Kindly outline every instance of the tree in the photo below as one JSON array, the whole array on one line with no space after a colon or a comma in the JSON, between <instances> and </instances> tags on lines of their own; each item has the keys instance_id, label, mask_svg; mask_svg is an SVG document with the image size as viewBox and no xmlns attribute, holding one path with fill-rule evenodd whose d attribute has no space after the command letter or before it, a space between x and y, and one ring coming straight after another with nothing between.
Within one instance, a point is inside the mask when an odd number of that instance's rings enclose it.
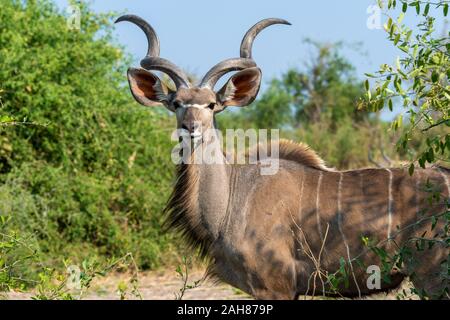
<instances>
[{"instance_id":1,"label":"tree","mask_svg":"<svg viewBox=\"0 0 450 320\"><path fill-rule=\"evenodd\" d=\"M356 107L357 98L362 95L362 82L356 78L354 66L340 53L343 48L343 43L329 44L322 44L310 40L306 41L315 49L315 54L310 63L306 64L305 71L295 70L291 70L284 76L283 83L285 89L293 99L293 106L295 118L295 126L298 127L302 124L319 122L323 114L329 113L332 120L338 122L342 119L348 117L358 122L367 117L368 112L357 112Z\"/></svg>"},{"instance_id":2,"label":"tree","mask_svg":"<svg viewBox=\"0 0 450 320\"><path fill-rule=\"evenodd\" d=\"M35 241L40 252L46 253L45 258L51 261L61 261L62 257L71 257L74 263L88 256L120 256L132 251L141 267L151 268L161 262L162 252L168 249L170 236L160 230L162 211L169 193L172 179L170 157L171 143L167 134L168 120L164 112L142 108L133 102L126 83L126 70L131 60L111 38L111 14L95 14L82 1L73 2L81 9L81 30L72 30L67 27L67 18L50 0L0 0L0 84L2 92L2 107L0 111L3 122L12 120L36 124L0 127L0 215L12 216L8 227L24 234L29 241Z\"/></svg>"}]
</instances>

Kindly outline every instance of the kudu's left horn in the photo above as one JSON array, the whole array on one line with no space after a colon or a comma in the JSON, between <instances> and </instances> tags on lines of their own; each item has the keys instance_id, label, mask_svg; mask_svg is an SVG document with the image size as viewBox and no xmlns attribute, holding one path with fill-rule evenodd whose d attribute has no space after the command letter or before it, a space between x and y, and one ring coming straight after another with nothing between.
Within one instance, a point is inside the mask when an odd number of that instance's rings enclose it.
<instances>
[{"instance_id":1,"label":"kudu's left horn","mask_svg":"<svg viewBox=\"0 0 450 320\"><path fill-rule=\"evenodd\" d=\"M218 80L227 73L234 71L239 71L247 68L256 67L257 65L252 56L252 49L253 43L257 35L264 29L275 24L279 24L292 25L288 21L281 19L272 18L268 19L265 19L259 22L249 29L242 40L240 50L240 58L234 58L222 61L209 70L202 80L200 86L203 87L207 87L213 89Z\"/></svg>"},{"instance_id":2,"label":"kudu's left horn","mask_svg":"<svg viewBox=\"0 0 450 320\"><path fill-rule=\"evenodd\" d=\"M159 57L160 53L160 49L159 40L155 31L151 25L141 18L135 15L123 15L116 20L115 23L126 21L133 23L142 29L147 37L148 47L147 55L142 59L140 63L143 68L147 70L157 70L166 73L174 82L177 88L184 87L190 87L190 83L187 76L184 71L168 60Z\"/></svg>"}]
</instances>

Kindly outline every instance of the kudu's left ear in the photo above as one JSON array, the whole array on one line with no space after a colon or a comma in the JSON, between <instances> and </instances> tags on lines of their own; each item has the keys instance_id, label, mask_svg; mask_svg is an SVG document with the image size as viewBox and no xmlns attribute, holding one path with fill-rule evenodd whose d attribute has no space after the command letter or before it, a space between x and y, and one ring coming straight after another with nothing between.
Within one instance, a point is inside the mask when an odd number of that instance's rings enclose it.
<instances>
[{"instance_id":1,"label":"kudu's left ear","mask_svg":"<svg viewBox=\"0 0 450 320\"><path fill-rule=\"evenodd\" d=\"M254 101L259 91L262 77L261 70L256 67L252 67L239 72L233 75L224 86L217 94L219 100L224 107L231 106L235 106L242 107L248 105Z\"/></svg>"}]
</instances>

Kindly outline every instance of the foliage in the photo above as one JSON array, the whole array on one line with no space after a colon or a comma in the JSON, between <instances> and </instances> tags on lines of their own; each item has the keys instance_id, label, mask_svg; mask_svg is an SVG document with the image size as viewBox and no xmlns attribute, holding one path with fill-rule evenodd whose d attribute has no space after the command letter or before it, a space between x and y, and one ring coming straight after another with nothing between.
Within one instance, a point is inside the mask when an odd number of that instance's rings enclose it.
<instances>
[{"instance_id":1,"label":"foliage","mask_svg":"<svg viewBox=\"0 0 450 320\"><path fill-rule=\"evenodd\" d=\"M396 103L400 103L405 109L392 124L393 129L402 131L397 144L399 150L408 152L411 156L411 160L417 160L421 167L425 167L425 163L434 163L437 159L449 163L450 155L450 86L449 82L450 70L450 51L449 32L445 31L443 35L439 35L435 29L436 19L431 13L441 16L448 16L449 1L395 1L389 0L387 6L383 8L383 2L378 3L389 18L385 26L388 37L392 44L400 50L402 57L397 59L395 67L384 63L377 72L368 76L375 79L375 89L371 90L369 86L369 80L366 81L367 93L364 105L368 106L373 110L380 110L384 108L392 109ZM414 9L417 15L421 15L421 19L416 28L409 28L404 22L406 13ZM414 136L418 136L427 143L416 152L417 147L414 143ZM397 6L401 7L401 11L396 18L390 15ZM409 170L414 171L414 162ZM405 114L407 118L404 122Z\"/></svg>"},{"instance_id":2,"label":"foliage","mask_svg":"<svg viewBox=\"0 0 450 320\"><path fill-rule=\"evenodd\" d=\"M191 283L189 283L189 272L192 266L192 258L190 257L183 256L182 259L182 264L178 265L175 271L182 281L182 285L178 292L176 293L175 294L175 300L183 300L184 294L185 296L186 291L192 290L200 286L201 284L204 280L204 278L195 281Z\"/></svg>"},{"instance_id":3,"label":"foliage","mask_svg":"<svg viewBox=\"0 0 450 320\"><path fill-rule=\"evenodd\" d=\"M6 216L0 216L0 292L6 292L14 288L21 289L25 289L25 283L20 273L16 272L16 270L23 266L36 255L36 250L26 243L26 239L22 239L17 232L10 230L6 230L11 218ZM20 257L16 257L18 252L20 252Z\"/></svg>"},{"instance_id":4,"label":"foliage","mask_svg":"<svg viewBox=\"0 0 450 320\"><path fill-rule=\"evenodd\" d=\"M449 1L402 1L389 0L386 8L381 0L378 4L388 18L385 28L389 39L402 53L402 57L397 58L395 67L385 64L374 74L367 74L369 78L375 79L375 89L371 89L367 79L365 100L361 105L377 111L387 107L392 111L396 103L400 103L406 111L399 115L392 123L392 128L401 133L397 143L397 151L409 154L411 162L408 173L414 175L416 160L421 167L438 162L446 164L450 163L450 86L449 82L450 70L450 49L449 34L446 30L444 35L438 35L435 29L436 18L432 16L448 16ZM404 261L414 259L414 251L430 250L434 247L446 248L450 246L449 230L450 226L450 199L443 198L441 189L427 181L425 188L429 195L425 207L444 202L446 206L443 212L430 215L425 212L415 225L425 222L431 227L422 235L409 238L404 243L398 244L392 239L388 239L397 246L396 252L391 256L378 244L368 246L381 258L384 274L389 273L394 267L401 268ZM445 284L443 291L434 296L423 290L414 288L410 291L423 299L449 295L450 253L441 266L443 271L439 275L439 279ZM414 10L420 21L415 28L410 28L403 22L408 11ZM401 7L401 12L394 18L391 14L397 7ZM401 297L408 297L408 293L403 293ZM426 141L420 145L416 141Z\"/></svg>"},{"instance_id":5,"label":"foliage","mask_svg":"<svg viewBox=\"0 0 450 320\"><path fill-rule=\"evenodd\" d=\"M64 267L63 271L44 265L42 256L29 238L19 234L16 230L12 230L8 225L12 221L11 217L0 216L0 298L8 298L8 292L12 290L23 291L33 288L35 292L31 299L40 300L65 300L82 299L94 279L104 276L113 271L124 270L132 270L132 275L128 283L119 283L118 290L121 300L128 297L141 298L138 288L138 269L131 252L119 259L110 259L103 261L94 258L83 260L79 267L71 264L69 260L64 261ZM32 268L33 272L27 271Z\"/></svg>"},{"instance_id":6,"label":"foliage","mask_svg":"<svg viewBox=\"0 0 450 320\"><path fill-rule=\"evenodd\" d=\"M18 1L14 0L0 0L0 81L2 93L1 115L14 115L14 118L2 118L3 122L18 121L32 125L0 126L0 215L11 215L10 228L29 236L29 241L52 266L61 265L61 257L71 258L75 263L96 255L107 257L122 256L131 251L140 267L153 268L162 262L162 253L171 249L171 236L160 231L161 213L169 192L172 175L170 156L171 144L167 130L169 123L165 113L157 110L147 110L134 103L128 91L125 74L130 60L111 38L110 14L95 14L85 5L78 3L81 9L81 30L68 30L65 17L52 2L45 0Z\"/></svg>"}]
</instances>

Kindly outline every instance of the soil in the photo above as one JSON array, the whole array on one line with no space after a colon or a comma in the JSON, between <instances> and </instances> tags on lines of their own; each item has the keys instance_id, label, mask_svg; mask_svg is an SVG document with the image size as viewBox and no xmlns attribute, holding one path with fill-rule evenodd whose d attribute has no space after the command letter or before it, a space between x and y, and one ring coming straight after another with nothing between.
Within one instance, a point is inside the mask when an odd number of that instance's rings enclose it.
<instances>
[{"instance_id":1,"label":"soil","mask_svg":"<svg viewBox=\"0 0 450 320\"><path fill-rule=\"evenodd\" d=\"M139 295L146 300L173 300L180 296L180 291L183 287L183 280L174 272L160 271L140 272L138 280L138 290L139 294L133 292L133 285L131 281L132 277L126 274L113 274L106 277L97 278L92 282L91 286L82 296L82 300L113 300L121 298L119 287L125 292L125 299L135 300L140 299ZM218 284L207 280L202 282L198 287L191 289L186 289L182 298L184 300L208 300L251 299L251 297L225 284ZM11 300L24 300L31 299L35 293L32 292L10 292L4 298ZM187 285L193 285L194 282L203 279L204 271L195 271L189 277ZM74 298L78 298L78 292L74 291L73 294Z\"/></svg>"},{"instance_id":2,"label":"soil","mask_svg":"<svg viewBox=\"0 0 450 320\"><path fill-rule=\"evenodd\" d=\"M147 300L165 300L176 299L180 294L180 289L183 288L183 280L174 272L162 271L140 272L138 282L138 291L142 299ZM124 299L140 299L139 294L133 293L132 276L124 274L113 274L106 277L101 277L96 279L92 282L91 287L80 297L84 300L113 300L121 298L119 287L125 292ZM182 300L245 300L252 299L250 296L226 284L217 284L210 281L203 281L198 287L186 290L183 295ZM410 285L406 280L400 288L387 294L382 293L362 298L365 299L397 299L397 294ZM33 292L11 292L6 295L6 299L15 300L24 300L33 298ZM202 279L204 272L200 270L192 273L189 278L188 284L192 284L196 281ZM78 298L77 293L73 293L74 298ZM306 299L311 299L311 297L306 297ZM299 299L305 299L304 296ZM321 299L319 296L315 299Z\"/></svg>"}]
</instances>

